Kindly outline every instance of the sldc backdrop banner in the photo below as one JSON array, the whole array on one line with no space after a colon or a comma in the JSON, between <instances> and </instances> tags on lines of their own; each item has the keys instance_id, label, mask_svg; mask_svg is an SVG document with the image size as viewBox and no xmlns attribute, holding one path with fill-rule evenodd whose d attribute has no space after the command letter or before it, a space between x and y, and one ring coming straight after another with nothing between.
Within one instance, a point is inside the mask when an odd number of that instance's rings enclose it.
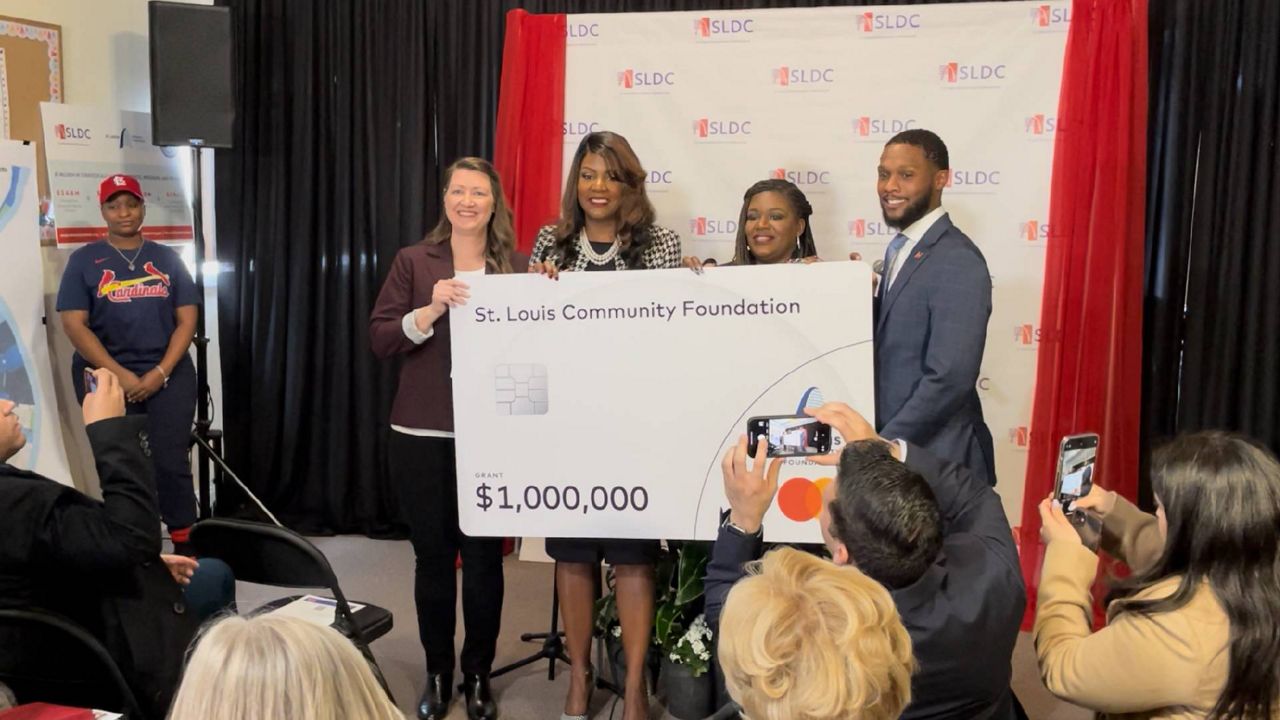
<instances>
[{"instance_id":1,"label":"sldc backdrop banner","mask_svg":"<svg viewBox=\"0 0 1280 720\"><path fill-rule=\"evenodd\" d=\"M840 261L856 250L868 263L881 256L894 233L883 222L875 191L877 162L885 142L900 130L925 127L938 133L948 144L953 180L942 196L947 212L984 252L993 280L994 304L979 387L987 420L996 441L998 489L1009 516L1016 522L1021 508L1035 369L1056 111L1068 23L1069 1L737 11L568 15L564 139L565 173L582 135L602 128L626 135L648 173L647 187L661 223L680 233L686 254L730 260L743 191L757 180L779 176L797 183L814 206L813 229L821 258Z\"/></svg>"}]
</instances>

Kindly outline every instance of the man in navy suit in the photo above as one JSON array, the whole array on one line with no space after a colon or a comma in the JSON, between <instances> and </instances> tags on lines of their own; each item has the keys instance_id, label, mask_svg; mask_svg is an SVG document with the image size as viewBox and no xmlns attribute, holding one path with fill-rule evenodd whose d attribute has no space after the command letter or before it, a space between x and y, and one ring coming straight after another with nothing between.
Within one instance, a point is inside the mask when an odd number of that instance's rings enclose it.
<instances>
[{"instance_id":1,"label":"man in navy suit","mask_svg":"<svg viewBox=\"0 0 1280 720\"><path fill-rule=\"evenodd\" d=\"M818 465L836 466L835 480L824 487L818 525L835 564L854 566L887 589L910 636L918 669L912 678L912 701L901 716L903 720L1013 720L1018 717L1017 702L1010 689L1011 660L1027 598L1012 533L998 495L961 464L944 461L911 442L881 438L861 415L843 403L833 402L804 412L827 424L846 441L843 450L808 458ZM749 571L743 565L763 556L763 521L777 492L780 460L767 461L767 441L749 449L745 435L723 456L722 469L729 511L723 518L705 574L706 619L718 634L720 616L735 584Z\"/></svg>"},{"instance_id":2,"label":"man in navy suit","mask_svg":"<svg viewBox=\"0 0 1280 720\"><path fill-rule=\"evenodd\" d=\"M982 252L951 221L940 200L950 178L948 150L942 140L930 130L914 129L898 133L886 144L878 166L877 192L886 224L899 231L887 249L875 299L876 418L881 436L905 440L924 448L940 458L963 464L988 485L995 485L994 448L976 389L992 304L992 282Z\"/></svg>"}]
</instances>

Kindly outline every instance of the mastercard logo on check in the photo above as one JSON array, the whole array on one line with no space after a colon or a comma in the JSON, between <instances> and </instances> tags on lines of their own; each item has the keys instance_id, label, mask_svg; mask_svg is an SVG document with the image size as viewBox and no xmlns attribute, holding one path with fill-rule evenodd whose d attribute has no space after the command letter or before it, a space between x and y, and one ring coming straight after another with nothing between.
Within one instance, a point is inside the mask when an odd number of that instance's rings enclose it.
<instances>
[{"instance_id":1,"label":"mastercard logo on check","mask_svg":"<svg viewBox=\"0 0 1280 720\"><path fill-rule=\"evenodd\" d=\"M781 484L777 496L778 507L785 517L796 522L805 522L817 518L821 511L823 491L834 479L830 477L821 477L813 480L802 477L792 477Z\"/></svg>"}]
</instances>

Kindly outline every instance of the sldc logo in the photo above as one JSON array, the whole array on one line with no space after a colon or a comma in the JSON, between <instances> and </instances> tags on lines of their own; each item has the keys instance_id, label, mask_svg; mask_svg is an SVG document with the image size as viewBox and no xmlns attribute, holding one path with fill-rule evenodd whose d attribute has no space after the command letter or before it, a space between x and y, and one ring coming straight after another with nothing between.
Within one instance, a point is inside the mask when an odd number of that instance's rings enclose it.
<instances>
[{"instance_id":1,"label":"sldc logo","mask_svg":"<svg viewBox=\"0 0 1280 720\"><path fill-rule=\"evenodd\" d=\"M617 73L617 84L624 89L644 89L660 91L674 86L676 82L674 71L650 71L628 68Z\"/></svg>"},{"instance_id":2,"label":"sldc logo","mask_svg":"<svg viewBox=\"0 0 1280 720\"><path fill-rule=\"evenodd\" d=\"M722 18L702 17L695 20L694 27L694 37L700 40L722 38L726 36L741 36L754 33L754 18L734 18L730 19Z\"/></svg>"},{"instance_id":3,"label":"sldc logo","mask_svg":"<svg viewBox=\"0 0 1280 720\"><path fill-rule=\"evenodd\" d=\"M710 236L729 236L736 235L738 227L737 219L724 219L708 218L703 215L690 219L690 234L701 237Z\"/></svg>"},{"instance_id":4,"label":"sldc logo","mask_svg":"<svg viewBox=\"0 0 1280 720\"><path fill-rule=\"evenodd\" d=\"M1020 449L1025 449L1029 447L1030 439L1030 432L1028 426L1020 426L1009 429L1008 433L1009 443Z\"/></svg>"},{"instance_id":5,"label":"sldc logo","mask_svg":"<svg viewBox=\"0 0 1280 720\"><path fill-rule=\"evenodd\" d=\"M1070 24L1071 14L1069 6L1056 6L1044 4L1030 8L1030 15L1033 29L1040 31L1065 31Z\"/></svg>"},{"instance_id":6,"label":"sldc logo","mask_svg":"<svg viewBox=\"0 0 1280 720\"><path fill-rule=\"evenodd\" d=\"M896 231L881 221L877 221L873 220L869 221L863 218L858 218L848 222L848 234L853 237L860 238L892 237L896 235Z\"/></svg>"},{"instance_id":7,"label":"sldc logo","mask_svg":"<svg viewBox=\"0 0 1280 720\"><path fill-rule=\"evenodd\" d=\"M835 83L834 68L797 68L783 65L772 70L772 76L773 84L784 87L797 86L805 86L809 87L827 85Z\"/></svg>"},{"instance_id":8,"label":"sldc logo","mask_svg":"<svg viewBox=\"0 0 1280 720\"><path fill-rule=\"evenodd\" d=\"M1045 223L1041 223L1037 220L1029 220L1019 224L1020 239L1030 242L1044 242L1049 236L1049 224Z\"/></svg>"},{"instance_id":9,"label":"sldc logo","mask_svg":"<svg viewBox=\"0 0 1280 720\"><path fill-rule=\"evenodd\" d=\"M86 128L70 126L60 123L54 126L55 134L59 140L66 141L86 141L91 139L90 131Z\"/></svg>"},{"instance_id":10,"label":"sldc logo","mask_svg":"<svg viewBox=\"0 0 1280 720\"><path fill-rule=\"evenodd\" d=\"M864 116L853 117L852 125L853 132L856 140L882 140L898 133L916 126L916 120L907 118L895 118Z\"/></svg>"},{"instance_id":11,"label":"sldc logo","mask_svg":"<svg viewBox=\"0 0 1280 720\"><path fill-rule=\"evenodd\" d=\"M858 18L859 32L866 34L913 34L922 27L921 17L919 13L910 14L896 13L877 13L868 11L861 14Z\"/></svg>"},{"instance_id":12,"label":"sldc logo","mask_svg":"<svg viewBox=\"0 0 1280 720\"><path fill-rule=\"evenodd\" d=\"M595 39L600 37L600 27L598 23L566 23L565 37L569 40Z\"/></svg>"},{"instance_id":13,"label":"sldc logo","mask_svg":"<svg viewBox=\"0 0 1280 720\"><path fill-rule=\"evenodd\" d=\"M693 126L694 135L698 139L724 139L728 140L752 134L752 120L728 120L703 117L694 121Z\"/></svg>"},{"instance_id":14,"label":"sldc logo","mask_svg":"<svg viewBox=\"0 0 1280 720\"><path fill-rule=\"evenodd\" d=\"M1045 135L1052 135L1056 132L1057 124L1057 120L1056 116L1047 116L1043 114L1037 114L1026 117L1024 121L1024 130L1026 134L1038 136Z\"/></svg>"},{"instance_id":15,"label":"sldc logo","mask_svg":"<svg viewBox=\"0 0 1280 720\"><path fill-rule=\"evenodd\" d=\"M566 138L571 137L581 137L600 130L602 126L597 122L573 121L565 121L563 124L563 133Z\"/></svg>"},{"instance_id":16,"label":"sldc logo","mask_svg":"<svg viewBox=\"0 0 1280 720\"><path fill-rule=\"evenodd\" d=\"M776 168L770 173L773 179L786 180L798 186L812 186L829 185L831 181L831 172L822 170L788 170L784 168Z\"/></svg>"},{"instance_id":17,"label":"sldc logo","mask_svg":"<svg viewBox=\"0 0 1280 720\"><path fill-rule=\"evenodd\" d=\"M956 62L949 62L939 66L938 71L939 80L947 87L993 87L1003 84L1007 79L1007 66L1003 64L968 64Z\"/></svg>"},{"instance_id":18,"label":"sldc logo","mask_svg":"<svg viewBox=\"0 0 1280 720\"><path fill-rule=\"evenodd\" d=\"M956 170L952 169L948 176L946 187L951 188L958 188L961 193L966 189L993 189L1001 184L1001 170L978 170L966 169Z\"/></svg>"},{"instance_id":19,"label":"sldc logo","mask_svg":"<svg viewBox=\"0 0 1280 720\"><path fill-rule=\"evenodd\" d=\"M1031 324L1015 325L1013 333L1015 344L1023 348L1031 348L1036 346L1040 343L1041 337L1041 329Z\"/></svg>"},{"instance_id":20,"label":"sldc logo","mask_svg":"<svg viewBox=\"0 0 1280 720\"><path fill-rule=\"evenodd\" d=\"M647 192L654 193L665 193L670 191L674 183L674 174L672 170L652 169L645 174L645 183Z\"/></svg>"}]
</instances>

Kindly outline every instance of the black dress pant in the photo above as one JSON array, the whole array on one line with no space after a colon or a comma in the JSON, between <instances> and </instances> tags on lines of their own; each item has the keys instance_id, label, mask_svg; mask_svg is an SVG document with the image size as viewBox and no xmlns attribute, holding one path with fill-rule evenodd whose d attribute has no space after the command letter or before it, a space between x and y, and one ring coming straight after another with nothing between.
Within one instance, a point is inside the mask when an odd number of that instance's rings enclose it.
<instances>
[{"instance_id":1,"label":"black dress pant","mask_svg":"<svg viewBox=\"0 0 1280 720\"><path fill-rule=\"evenodd\" d=\"M391 430L388 444L390 473L400 501L402 515L409 525L416 558L415 595L420 637L426 656L427 673L453 675L457 585L456 557L462 554L462 600L465 634L460 663L463 673L488 674L493 663L500 626L504 587L502 538L472 538L459 530L454 439L415 436Z\"/></svg>"}]
</instances>

